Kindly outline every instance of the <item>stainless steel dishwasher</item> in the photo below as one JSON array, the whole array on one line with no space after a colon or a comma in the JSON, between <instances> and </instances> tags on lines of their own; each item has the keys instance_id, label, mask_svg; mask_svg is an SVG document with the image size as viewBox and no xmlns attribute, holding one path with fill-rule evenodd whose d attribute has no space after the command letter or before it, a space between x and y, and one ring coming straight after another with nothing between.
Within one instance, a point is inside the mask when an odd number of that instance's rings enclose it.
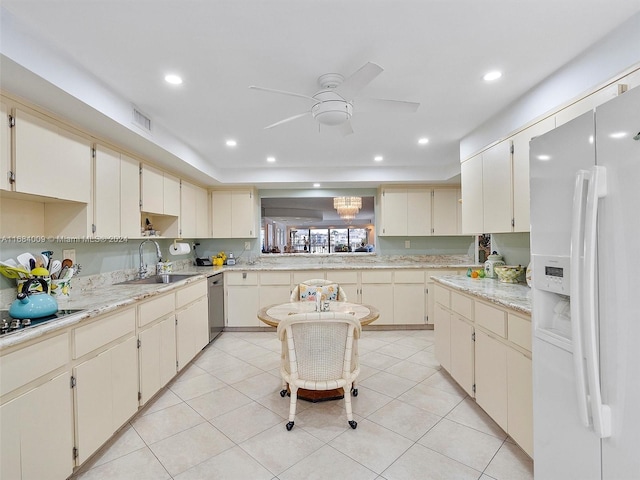
<instances>
[{"instance_id":1,"label":"stainless steel dishwasher","mask_svg":"<svg viewBox=\"0 0 640 480\"><path fill-rule=\"evenodd\" d=\"M209 342L213 341L223 330L224 326L224 283L222 274L218 274L208 278L208 314L209 336Z\"/></svg>"}]
</instances>

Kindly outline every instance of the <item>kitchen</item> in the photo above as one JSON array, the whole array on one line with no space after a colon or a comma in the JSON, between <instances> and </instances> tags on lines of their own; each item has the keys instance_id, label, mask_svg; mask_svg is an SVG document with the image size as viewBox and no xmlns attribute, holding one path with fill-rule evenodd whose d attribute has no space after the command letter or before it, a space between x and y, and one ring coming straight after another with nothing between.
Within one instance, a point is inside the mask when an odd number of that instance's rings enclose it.
<instances>
[{"instance_id":1,"label":"kitchen","mask_svg":"<svg viewBox=\"0 0 640 480\"><path fill-rule=\"evenodd\" d=\"M30 113L35 105L47 112L55 112L55 118L98 144L96 156L118 157L121 171L130 166L131 157L144 160L143 189L160 178L159 189L169 196L176 178L182 186L182 194L187 195L185 184L190 187L196 206L204 186L214 192L218 186L251 193L255 202L262 197L280 195L266 183L274 183L279 189L285 189L281 179L285 178L289 198L308 195L313 181L323 182L324 196L344 195L354 190L354 186L375 197L382 209L381 185L407 184L403 189L453 189L460 186L458 174L462 175L462 208L460 214L460 233L441 237L428 235L413 236L406 234L385 236L382 231L386 218L376 219L375 254L367 254L366 261L393 267L396 272L415 262L420 267L443 265L440 257L453 258L463 273L477 262L475 255L475 233L492 232L492 249L498 250L510 264L528 264L530 255L529 246L528 221L520 221L516 215L516 225L511 226L512 212L517 206L508 198L509 209L497 195L484 198L485 206L478 199L477 186L467 181L483 177L469 169L477 168L476 157L492 159L488 147L495 144L496 150L521 140L520 131L529 130L530 137L536 135L542 117L568 118L588 109L619 93L618 83L631 88L637 84L637 54L627 47L636 37L637 13L606 39L549 77L503 113L487 120L471 133L465 132L458 136L453 154L443 155L454 160L451 165L441 164L439 174L415 164L406 177L390 173L386 167L340 167L327 158L336 153L331 148L322 161L327 167L297 169L286 165L275 171L261 165L242 172L230 168L206 166L193 147L179 148L161 124L154 123L153 135L123 125L130 125L130 105L126 102L126 113L113 107L124 105L112 92L102 90L100 95L89 98L74 85L64 83L83 76L70 75L58 66L59 75L45 74L46 62L55 57L34 51L32 32L18 21L20 16L7 1L7 7L12 17L3 9L3 58L2 81L3 93L9 101ZM35 242L28 245L9 242L2 244L2 259L14 257L26 250L35 252L50 250L61 256L63 250L75 250L76 262L83 266L80 274L72 280L72 298L85 289L100 287L126 280L135 274L139 267L140 226L147 219L164 238L157 239L165 260L172 260L174 269L190 266L191 254L183 257L167 255L174 239L180 237L176 218L182 223L184 243L198 238L197 254L202 257L210 257L220 251L232 252L239 257L238 268L251 258L273 270L296 268L313 270L319 260L300 254L293 258L284 258L271 254L267 257L260 255L261 245L259 229L260 207L254 202L248 232L233 234L197 233L197 228L209 224L208 214L204 213L205 220L192 220L191 235L186 234L186 220L194 211L197 219L204 209L180 209L182 199L157 206L143 206L143 211L151 214L142 216L139 207L122 212L122 218L134 211L133 220L127 223L127 228L139 229L131 234L122 235L124 226L114 238L131 237L126 243L104 241L48 242L47 237L91 238L96 236L108 238L99 231L101 222L96 233L91 232L92 220L105 203L95 195L102 194L108 200L112 192L101 190L97 180L107 178L94 172L66 171L73 185L73 193L85 197L54 204L39 198L63 195L55 189L52 195L41 190L31 191L28 195L40 195L27 201L22 196L2 195L2 234L8 237L25 238L34 235ZM265 110L274 109L269 115L255 119L259 131L268 123L295 113L300 105L295 103L282 105L273 101ZM320 257L327 279L335 265L359 268L364 257L354 260L347 254L332 254ZM53 219L61 215L72 216L75 221L70 230L57 233L55 224L48 226L50 212ZM269 94L249 91L246 87L260 79L246 78L242 95L252 95L251 102L269 102ZM373 90L371 95L413 100L410 91L399 90L387 92ZM236 162L237 154L223 148L210 156L218 156L228 163ZM499 185L504 181L502 169L492 169L484 178ZM252 312L255 326L259 326L254 314L260 301L259 290L246 308ZM87 115L87 109L115 119L105 127L95 115ZM16 295L11 283L2 278L2 295ZM150 248L144 252L144 262L154 266L157 259ZM37 212L39 228L33 228L26 211ZM394 71L385 63L386 73L370 84L371 89ZM292 280L286 285L270 285L273 291L290 289ZM343 66L346 76L363 62ZM493 213L502 213L509 211L506 227L503 218L494 219ZM282 88L283 77L263 86ZM375 180L360 181L360 172L373 172L367 175ZM272 129L269 134L290 136L287 131ZM16 183L28 193L29 186L21 186L24 176L17 176ZM144 203L157 197L158 188L148 199L140 192ZM228 223L239 224L240 216L233 215ZM56 106L65 98L72 102L65 107ZM6 206L18 204L18 216ZM623 12L610 28L626 19ZM294 85L285 90L300 91L305 87ZM62 90L75 93L76 99L66 97ZM480 206L480 213L467 209L469 205ZM465 198L475 187L475 200ZM358 125L357 109L354 114L354 131ZM259 170L266 174L262 181L256 176ZM366 135L365 121L361 130L354 133ZM77 180L76 175L85 175L88 181ZM15 187L3 183L3 192ZM121 203L125 201L126 186L121 193ZM512 179L508 177L507 182L510 197ZM558 85L572 85L567 92ZM361 271L355 285L362 285ZM584 96L589 98L581 103L575 100ZM339 137L332 137L331 143L339 143ZM133 177L137 185L138 174L134 171ZM483 221L483 225L472 224L479 219ZM486 191L493 187L489 184L483 185ZM38 71L47 82L37 78ZM127 116L127 120L117 119L119 115ZM11 299L3 296L3 305ZM2 141L3 150L10 142ZM24 118L18 115L16 119L19 123ZM460 172L460 159L465 161ZM121 180L132 179L123 174ZM318 145L311 138L309 145ZM205 199L205 213L209 206ZM400 116L393 118L402 123ZM40 182L35 188L43 189ZM54 185L61 183L56 177ZM611 55L612 48L618 55ZM445 262L446 269L452 264ZM393 317L391 305L389 316Z\"/></svg>"}]
</instances>

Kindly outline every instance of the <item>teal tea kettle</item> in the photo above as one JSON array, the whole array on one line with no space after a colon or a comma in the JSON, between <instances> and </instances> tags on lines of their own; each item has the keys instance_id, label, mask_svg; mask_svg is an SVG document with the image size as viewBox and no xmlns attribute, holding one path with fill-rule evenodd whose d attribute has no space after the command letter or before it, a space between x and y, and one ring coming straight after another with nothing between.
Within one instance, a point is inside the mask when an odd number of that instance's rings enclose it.
<instances>
[{"instance_id":1,"label":"teal tea kettle","mask_svg":"<svg viewBox=\"0 0 640 480\"><path fill-rule=\"evenodd\" d=\"M23 286L22 291L17 295L17 299L13 301L9 309L9 315L14 318L21 319L32 319L44 317L55 314L58 310L58 304L55 298L46 293L48 287L46 281L41 278L31 278ZM33 283L38 283L42 286L43 292L31 292L30 288Z\"/></svg>"}]
</instances>

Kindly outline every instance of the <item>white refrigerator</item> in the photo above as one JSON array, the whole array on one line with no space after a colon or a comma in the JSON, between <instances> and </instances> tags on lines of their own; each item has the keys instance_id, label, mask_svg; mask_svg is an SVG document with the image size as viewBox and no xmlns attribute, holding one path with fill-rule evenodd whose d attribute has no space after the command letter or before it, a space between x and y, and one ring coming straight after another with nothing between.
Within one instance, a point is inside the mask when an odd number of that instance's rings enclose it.
<instances>
[{"instance_id":1,"label":"white refrigerator","mask_svg":"<svg viewBox=\"0 0 640 480\"><path fill-rule=\"evenodd\" d=\"M531 242L533 287L533 309L534 475L539 480L640 480L640 87L631 90L546 134L532 140L530 146Z\"/></svg>"}]
</instances>

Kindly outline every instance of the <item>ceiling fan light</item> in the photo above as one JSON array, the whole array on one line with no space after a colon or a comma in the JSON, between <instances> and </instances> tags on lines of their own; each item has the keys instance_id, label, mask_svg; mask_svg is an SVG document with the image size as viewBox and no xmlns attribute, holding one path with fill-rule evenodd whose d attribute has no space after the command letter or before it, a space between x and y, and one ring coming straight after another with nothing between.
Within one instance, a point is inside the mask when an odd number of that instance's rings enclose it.
<instances>
[{"instance_id":1,"label":"ceiling fan light","mask_svg":"<svg viewBox=\"0 0 640 480\"><path fill-rule=\"evenodd\" d=\"M351 104L343 100L328 100L317 104L312 107L312 116L320 123L329 126L336 126L345 122L351 118L353 109Z\"/></svg>"}]
</instances>

